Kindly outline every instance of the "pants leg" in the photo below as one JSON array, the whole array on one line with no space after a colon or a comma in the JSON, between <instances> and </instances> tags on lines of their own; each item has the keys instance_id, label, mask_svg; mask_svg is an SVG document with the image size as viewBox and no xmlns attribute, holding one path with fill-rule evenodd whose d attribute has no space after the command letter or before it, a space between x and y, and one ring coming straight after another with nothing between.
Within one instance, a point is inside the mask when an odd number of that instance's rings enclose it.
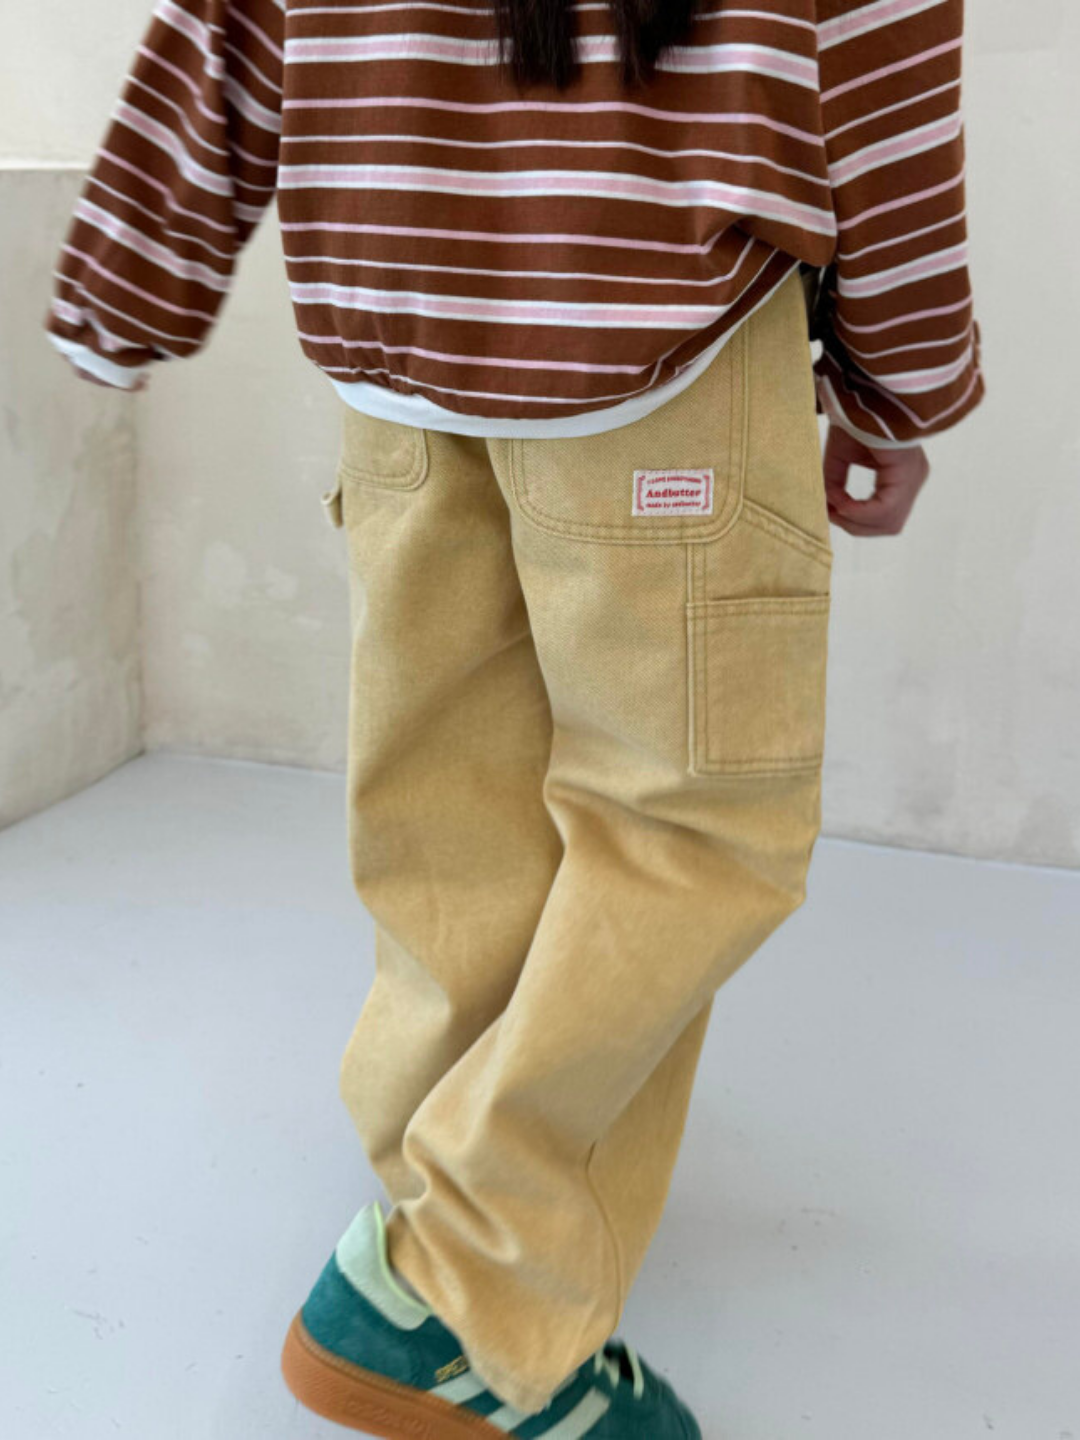
<instances>
[{"instance_id":1,"label":"pants leg","mask_svg":"<svg viewBox=\"0 0 1080 1440\"><path fill-rule=\"evenodd\" d=\"M354 885L375 920L376 976L341 1061L341 1093L373 1166L392 1202L417 1191L421 1179L401 1158L402 1132L424 1095L506 1006L560 858L561 844L540 791L551 745L551 717L511 552L508 513L482 441L382 423L348 409L344 414L338 491L347 542L353 631L347 782L350 863Z\"/></svg>"},{"instance_id":2,"label":"pants leg","mask_svg":"<svg viewBox=\"0 0 1080 1440\"><path fill-rule=\"evenodd\" d=\"M529 1413L614 1331L666 1200L713 993L800 904L819 823L830 547L802 288L795 274L739 328L704 375L657 412L617 431L573 440L489 440L488 451L512 516L513 552L554 725L542 797L563 845L560 860L517 980L504 1008L421 1100L403 1133L402 1156L417 1182L387 1219L392 1258L459 1337L473 1369L506 1401Z\"/></svg>"}]
</instances>

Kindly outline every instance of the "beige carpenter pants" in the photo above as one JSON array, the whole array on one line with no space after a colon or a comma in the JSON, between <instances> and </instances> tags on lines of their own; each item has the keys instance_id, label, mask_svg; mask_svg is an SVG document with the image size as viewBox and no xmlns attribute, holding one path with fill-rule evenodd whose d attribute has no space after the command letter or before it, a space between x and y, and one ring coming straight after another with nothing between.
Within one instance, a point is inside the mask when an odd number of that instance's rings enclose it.
<instances>
[{"instance_id":1,"label":"beige carpenter pants","mask_svg":"<svg viewBox=\"0 0 1080 1440\"><path fill-rule=\"evenodd\" d=\"M665 1205L715 991L801 902L819 820L831 551L803 288L795 271L686 390L642 420L593 437L531 440L469 437L383 421L345 407L336 487L323 498L348 545L353 640L347 786L353 883L376 923L376 975L341 1064L342 1096L392 1204L387 1227L390 1257L460 1340L471 1367L502 1400L530 1413L614 1332Z\"/></svg>"}]
</instances>

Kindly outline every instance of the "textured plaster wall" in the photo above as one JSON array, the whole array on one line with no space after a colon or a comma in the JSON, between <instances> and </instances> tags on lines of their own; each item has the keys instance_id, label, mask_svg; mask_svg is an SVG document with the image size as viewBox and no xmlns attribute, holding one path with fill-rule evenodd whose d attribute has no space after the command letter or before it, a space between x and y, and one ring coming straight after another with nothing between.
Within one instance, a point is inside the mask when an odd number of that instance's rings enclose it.
<instances>
[{"instance_id":1,"label":"textured plaster wall","mask_svg":"<svg viewBox=\"0 0 1080 1440\"><path fill-rule=\"evenodd\" d=\"M343 535L327 523L319 499L337 463L339 402L330 385L300 352L292 325L275 212L269 212L254 239L212 345L152 382L140 423L140 493L144 614L144 661L147 745L329 768L342 764L348 663L347 587Z\"/></svg>"},{"instance_id":2,"label":"textured plaster wall","mask_svg":"<svg viewBox=\"0 0 1080 1440\"><path fill-rule=\"evenodd\" d=\"M1080 229L1080 178L1062 137L1075 134L1080 114L1080 10L1062 0L1040 0L1019 10L1008 0L970 3L965 82L973 277L990 392L981 411L928 447L934 474L903 537L859 542L837 531L824 822L827 832L971 854L1070 865L1080 864L1080 485L1080 409L1077 405L1080 299L1073 239ZM209 350L182 365L161 368L145 396L118 397L68 379L36 340L33 414L22 419L38 454L61 441L47 434L61 394L83 432L111 423L136 427L138 449L138 545L146 740L149 745L337 768L342 763L349 642L342 536L327 526L317 500L337 457L337 399L297 349L272 211L247 253ZM0 154L85 163L149 9L141 0L114 7L99 35L100 18L60 0L34 8L22 59L3 58L16 99L3 101ZM93 532L119 569L111 584L130 598L133 579L93 507L82 501L75 530ZM36 117L32 60L47 43L66 56ZM41 206L29 216L24 255L55 245L56 212ZM85 647L84 681L98 673L103 707L115 688L108 666ZM45 459L22 489L71 485ZM5 597L13 574L5 504L0 563ZM58 742L42 731L39 767L48 769ZM9 630L0 636L0 675L9 675ZM16 382L6 375L2 398L9 402ZM65 572L66 593L85 593ZM24 673L33 683L33 646Z\"/></svg>"},{"instance_id":3,"label":"textured plaster wall","mask_svg":"<svg viewBox=\"0 0 1080 1440\"><path fill-rule=\"evenodd\" d=\"M137 572L134 416L128 400L96 387L66 385L36 335L53 255L41 244L63 221L75 197L70 173L0 170L0 564L0 826L42 808L103 775L141 749Z\"/></svg>"},{"instance_id":4,"label":"textured plaster wall","mask_svg":"<svg viewBox=\"0 0 1080 1440\"><path fill-rule=\"evenodd\" d=\"M1080 290L1074 240L1080 226L1080 172L1074 162L1080 110L1080 6L1056 0L1018 8L1002 0L975 0L969 5L965 92L973 285L983 333L989 396L968 422L927 445L934 471L907 531L896 540L860 541L838 534L825 821L831 832L978 855L1080 865L1080 565Z\"/></svg>"}]
</instances>

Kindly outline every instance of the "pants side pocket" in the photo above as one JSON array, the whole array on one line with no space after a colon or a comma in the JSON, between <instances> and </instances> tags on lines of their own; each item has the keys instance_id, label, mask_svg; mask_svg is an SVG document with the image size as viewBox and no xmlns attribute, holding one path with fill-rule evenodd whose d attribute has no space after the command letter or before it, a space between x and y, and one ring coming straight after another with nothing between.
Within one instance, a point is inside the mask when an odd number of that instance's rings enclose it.
<instances>
[{"instance_id":1,"label":"pants side pocket","mask_svg":"<svg viewBox=\"0 0 1080 1440\"><path fill-rule=\"evenodd\" d=\"M830 600L828 594L692 601L687 603L689 710L689 770L693 774L760 777L814 771L821 766L824 750L827 631Z\"/></svg>"}]
</instances>

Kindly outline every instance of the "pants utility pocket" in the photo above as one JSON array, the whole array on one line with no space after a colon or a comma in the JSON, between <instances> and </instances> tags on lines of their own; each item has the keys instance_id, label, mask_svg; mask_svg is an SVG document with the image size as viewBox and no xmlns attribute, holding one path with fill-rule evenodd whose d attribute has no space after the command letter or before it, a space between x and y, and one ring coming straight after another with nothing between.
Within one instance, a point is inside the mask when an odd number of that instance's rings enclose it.
<instances>
[{"instance_id":1,"label":"pants utility pocket","mask_svg":"<svg viewBox=\"0 0 1080 1440\"><path fill-rule=\"evenodd\" d=\"M828 595L794 595L701 600L687 604L691 773L704 775L761 776L811 772L821 766L824 744Z\"/></svg>"},{"instance_id":2,"label":"pants utility pocket","mask_svg":"<svg viewBox=\"0 0 1080 1440\"><path fill-rule=\"evenodd\" d=\"M426 433L422 427L405 424L369 415L346 404L343 412L338 479L386 489L407 490L418 488L427 476L429 459Z\"/></svg>"}]
</instances>

